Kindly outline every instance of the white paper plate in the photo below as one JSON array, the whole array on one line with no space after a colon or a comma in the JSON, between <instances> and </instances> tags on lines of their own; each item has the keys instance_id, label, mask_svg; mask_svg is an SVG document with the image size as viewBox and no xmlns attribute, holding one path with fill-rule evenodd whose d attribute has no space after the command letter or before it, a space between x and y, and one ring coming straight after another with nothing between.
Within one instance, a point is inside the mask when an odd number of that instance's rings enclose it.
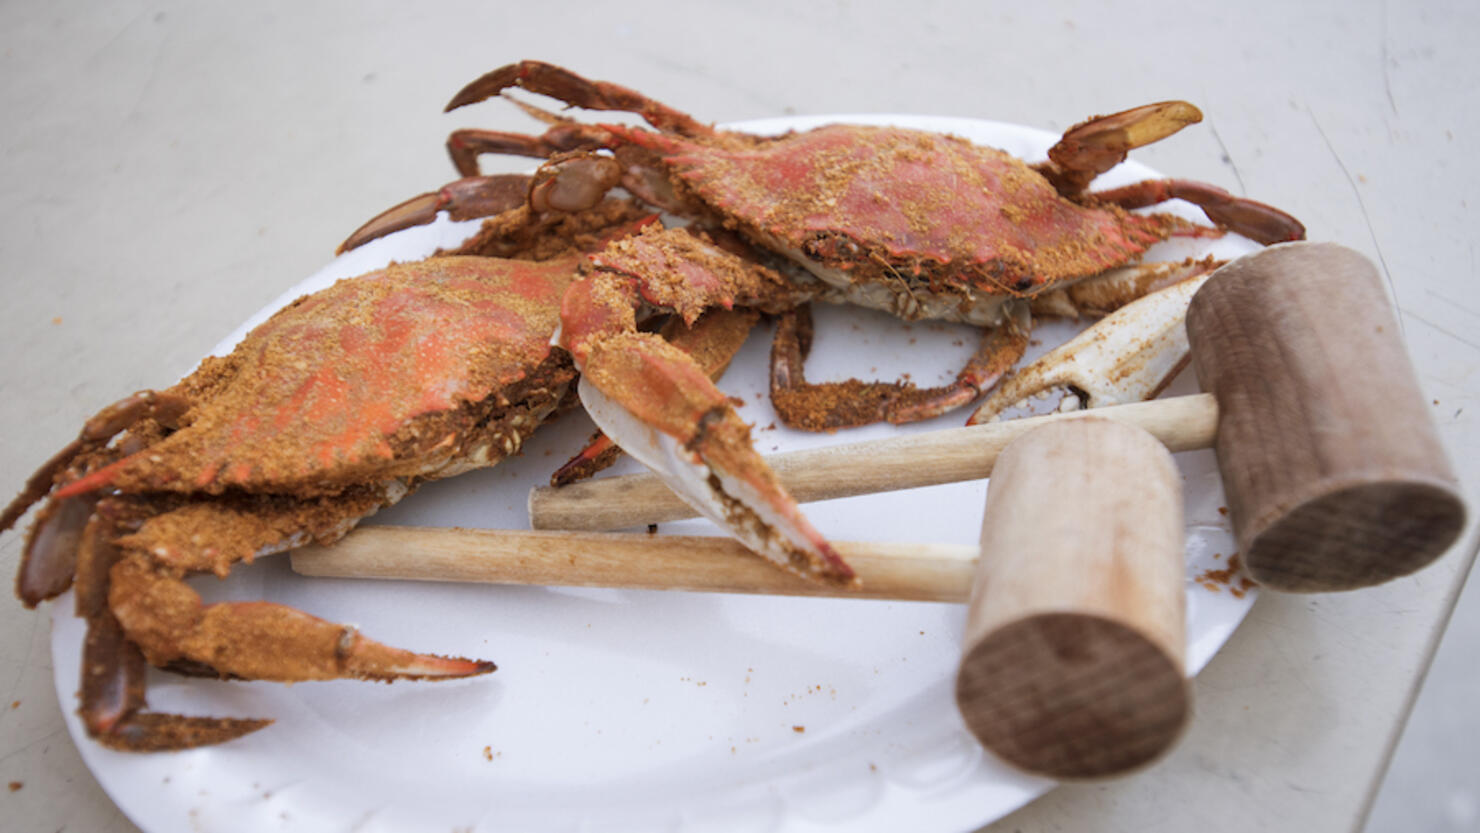
<instances>
[{"instance_id":1,"label":"white paper plate","mask_svg":"<svg viewBox=\"0 0 1480 833\"><path fill-rule=\"evenodd\" d=\"M147 831L671 831L959 831L997 819L1047 790L1052 782L1013 772L986 755L963 728L951 695L965 608L940 604L313 579L292 575L285 559L265 559L223 581L196 579L208 599L273 599L361 629L398 647L494 659L501 670L484 678L436 683L225 683L150 673L149 704L160 712L276 718L276 725L228 745L172 754L135 755L109 751L88 740L73 711L83 628L67 598L53 606L53 651L58 695L81 754L107 792L132 820ZM893 378L904 372L925 385L950 379L975 347L976 333L965 326L902 322L858 309L820 308L810 378ZM526 494L581 445L592 426L577 413L535 436L521 457L491 469L431 485L373 519L378 523L526 528ZM971 483L812 504L807 513L826 534L839 539L976 543L986 484ZM1199 670L1236 628L1254 599L1201 588L1193 578L1224 566L1233 546L1212 454L1179 454L1187 492L1190 670ZM785 450L961 424L966 410L909 428L875 427L814 436L779 428L765 394L768 331L754 334L721 386L744 399L762 451ZM220 353L286 301L390 261L414 259L465 237L471 225L441 221L365 245L294 287L222 343ZM842 120L889 123L952 133L1041 160L1054 134L986 121L906 116L775 118L736 126L766 133ZM1255 247L1240 239L1162 244L1150 258L1173 259L1208 251L1233 257ZM1157 175L1129 162L1100 180L1107 187ZM664 525L664 531L714 531L696 521ZM1046 326L1034 336L1054 344L1070 331Z\"/></svg>"}]
</instances>

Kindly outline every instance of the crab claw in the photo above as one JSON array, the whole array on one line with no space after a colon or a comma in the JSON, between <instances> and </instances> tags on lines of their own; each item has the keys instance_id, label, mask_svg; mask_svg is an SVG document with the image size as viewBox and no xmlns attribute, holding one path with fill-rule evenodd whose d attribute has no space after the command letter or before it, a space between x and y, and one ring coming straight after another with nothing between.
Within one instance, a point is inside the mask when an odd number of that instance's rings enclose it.
<instances>
[{"instance_id":1,"label":"crab claw","mask_svg":"<svg viewBox=\"0 0 1480 833\"><path fill-rule=\"evenodd\" d=\"M1071 195L1082 191L1093 179L1126 159L1129 151L1158 141L1202 120L1202 113L1193 105L1184 101L1165 101L1134 108L1109 115L1093 117L1070 128L1048 152L1050 162L1037 167L1063 195Z\"/></svg>"},{"instance_id":2,"label":"crab claw","mask_svg":"<svg viewBox=\"0 0 1480 833\"><path fill-rule=\"evenodd\" d=\"M1185 313L1193 295L1209 277L1206 268L1195 268L1193 276L1144 297L1115 311L1058 348L1050 351L999 385L968 420L968 426L988 422L1028 399L1061 388L1072 394L1059 404L1062 411L1141 401L1155 397L1188 362L1189 349L1185 328Z\"/></svg>"},{"instance_id":3,"label":"crab claw","mask_svg":"<svg viewBox=\"0 0 1480 833\"><path fill-rule=\"evenodd\" d=\"M715 308L708 311L690 326L677 316L670 318L659 333L664 340L691 356L709 378L717 383L760 316L753 311L747 310ZM587 478L608 467L621 457L622 449L603 433L597 432L582 450L552 475L551 486L562 486Z\"/></svg>"},{"instance_id":4,"label":"crab claw","mask_svg":"<svg viewBox=\"0 0 1480 833\"><path fill-rule=\"evenodd\" d=\"M729 402L686 354L654 336L639 332L611 338L591 348L579 386L582 403L595 423L622 448L660 476L674 492L710 520L723 527L748 548L783 567L807 577L842 584L857 582L852 570L807 519L751 444L750 431Z\"/></svg>"},{"instance_id":5,"label":"crab claw","mask_svg":"<svg viewBox=\"0 0 1480 833\"><path fill-rule=\"evenodd\" d=\"M608 437L662 478L673 491L752 550L797 573L815 579L846 584L856 581L853 572L808 520L752 446L749 429L694 356L657 335L636 329L636 310L650 306L671 310L686 321L696 321L708 309L792 302L777 274L748 262L685 230L651 227L592 257L593 273L573 284L562 301L560 344L569 351L582 372L578 390L586 411Z\"/></svg>"}]
</instances>

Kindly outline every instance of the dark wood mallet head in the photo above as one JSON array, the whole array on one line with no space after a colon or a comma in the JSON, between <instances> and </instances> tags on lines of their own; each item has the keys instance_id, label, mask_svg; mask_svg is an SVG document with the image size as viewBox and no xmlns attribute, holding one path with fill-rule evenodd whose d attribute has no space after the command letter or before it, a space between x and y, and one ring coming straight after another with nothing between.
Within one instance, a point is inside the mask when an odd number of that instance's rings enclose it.
<instances>
[{"instance_id":1,"label":"dark wood mallet head","mask_svg":"<svg viewBox=\"0 0 1480 833\"><path fill-rule=\"evenodd\" d=\"M1217 398L1220 416L1215 446L1244 565L1254 580L1275 590L1302 592L1345 590L1377 584L1419 570L1448 549L1465 525L1465 504L1403 344L1400 328L1374 265L1359 253L1332 243L1293 243L1267 248L1222 267L1193 299L1186 323L1200 385Z\"/></svg>"}]
</instances>

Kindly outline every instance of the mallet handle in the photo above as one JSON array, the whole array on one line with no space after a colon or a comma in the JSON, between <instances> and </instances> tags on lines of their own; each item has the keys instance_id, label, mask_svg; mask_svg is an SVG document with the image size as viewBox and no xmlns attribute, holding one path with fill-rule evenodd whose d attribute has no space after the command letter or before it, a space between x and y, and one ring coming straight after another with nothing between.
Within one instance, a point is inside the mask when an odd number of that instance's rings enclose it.
<instances>
[{"instance_id":1,"label":"mallet handle","mask_svg":"<svg viewBox=\"0 0 1480 833\"><path fill-rule=\"evenodd\" d=\"M306 547L291 554L293 570L310 576L431 580L530 585L585 586L928 601L966 602L977 561L977 547L965 545L832 542L862 580L862 589L843 588L810 581L780 570L729 538L618 533L452 529L423 527L369 526L360 528L330 548Z\"/></svg>"},{"instance_id":2,"label":"mallet handle","mask_svg":"<svg viewBox=\"0 0 1480 833\"><path fill-rule=\"evenodd\" d=\"M1210 447L1216 434L1218 407L1211 394L1195 395L950 429L767 456L766 460L796 501L805 502L987 478L1000 452L1016 437L1045 424L1092 415L1143 428L1173 452ZM534 529L609 530L695 517L696 513L651 473L596 479L559 488L533 488L529 500L530 523Z\"/></svg>"}]
</instances>

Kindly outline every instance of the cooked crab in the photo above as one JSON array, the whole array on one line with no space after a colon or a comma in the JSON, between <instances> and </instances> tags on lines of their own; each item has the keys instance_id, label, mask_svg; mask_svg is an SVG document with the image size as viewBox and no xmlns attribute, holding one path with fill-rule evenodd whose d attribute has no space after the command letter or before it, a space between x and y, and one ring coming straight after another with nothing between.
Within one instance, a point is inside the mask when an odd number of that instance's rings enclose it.
<instances>
[{"instance_id":1,"label":"cooked crab","mask_svg":"<svg viewBox=\"0 0 1480 833\"><path fill-rule=\"evenodd\" d=\"M949 136L899 128L840 124L772 137L716 130L671 107L615 84L590 80L548 63L526 61L495 69L463 88L446 108L455 109L519 87L586 109L639 113L655 130L609 124L585 124L520 104L551 127L538 136L475 130L454 131L447 144L456 166L464 176L476 175L479 154L500 153L548 158L562 185L539 194L539 207L575 210L590 204L617 183L647 203L743 240L756 260L787 277L789 295L879 308L907 320L926 318L968 322L985 328L980 348L951 384L924 390L907 383L858 382L808 384L802 371L811 328L804 307L784 315L773 350L773 403L784 422L815 431L885 420L904 422L932 417L976 400L1015 365L1028 345L1030 309L1039 314L1102 314L1181 279L1206 274L1216 263L1188 263L1177 269L1136 262L1150 245L1172 236L1214 236L1230 230L1265 244L1304 237L1302 224L1283 212L1212 186L1181 179L1151 180L1107 191L1087 192L1094 178L1125 159L1130 150L1170 135L1202 118L1198 109L1184 102L1162 102L1088 120L1068 130L1037 165ZM441 199L407 203L369 224L361 237L374 236L376 227L429 221L439 207L466 214L473 198L445 192ZM1213 225L1199 226L1173 215L1131 212L1175 197L1199 205ZM1107 299L1096 306L1076 304L1066 288L1093 282ZM1094 406L1094 389L1079 392ZM718 292L710 303L731 303Z\"/></svg>"},{"instance_id":2,"label":"cooked crab","mask_svg":"<svg viewBox=\"0 0 1480 833\"><path fill-rule=\"evenodd\" d=\"M491 465L517 452L528 434L573 399L568 394L575 372L565 351L551 348L561 297L576 275L582 251L652 220L628 203L614 201L547 222L527 214L520 194L506 225L517 233L485 236L469 250L497 248L530 259L448 256L387 267L297 299L251 332L228 356L207 358L196 371L168 390L136 394L108 407L87 423L78 437L38 471L0 517L0 531L10 528L35 501L45 500L26 542L17 583L18 594L30 607L76 584L78 613L88 620L79 712L88 731L106 746L128 750L176 749L230 740L271 721L178 716L145 711L144 663L189 674L268 680L448 678L487 673L493 663L392 649L341 626L268 601L206 604L184 578L208 570L224 577L233 564L306 544L336 541L363 518L428 481Z\"/></svg>"},{"instance_id":3,"label":"cooked crab","mask_svg":"<svg viewBox=\"0 0 1480 833\"><path fill-rule=\"evenodd\" d=\"M884 420L904 422L932 417L977 399L1012 369L1029 345L1030 309L1040 314L1106 314L1139 299L1074 342L1096 349L1065 348L1024 371L1009 389L1015 399L1052 384L1068 385L1089 406L1151 396L1181 364L1180 322L1192 284L1219 264L1209 260L1167 265L1136 262L1149 246L1174 235L1215 236L1231 230L1263 243L1303 238L1302 225L1277 209L1189 180L1157 180L1090 194L1084 189L1136 147L1158 140L1202 118L1189 103L1164 102L1090 120L1070 129L1036 166L957 138L895 127L832 125L771 138L717 130L637 92L536 61L500 67L466 86L448 105L449 111L519 86L586 109L636 112L654 129L581 123L521 104L551 127L540 137L462 129L447 143L458 171L472 177L482 152L547 157L531 210L581 210L619 184L643 201L707 229L697 234L651 229L592 256L591 274L568 292L560 337L583 373L580 389L584 408L614 440L660 474L701 513L734 529L749 547L812 577L845 581L852 575L784 502L759 498L780 492L767 468L735 457L749 439L725 396L679 351L636 329L634 311L663 307L691 320L709 307L749 306L781 315L772 356L772 402L783 422L820 431ZM905 319L936 318L983 326L981 346L951 384L925 390L906 383L807 383L802 372L811 329L803 302L814 298L879 308ZM388 229L431 220L440 209L467 216L477 189L464 180L457 187L414 199L374 219L351 240L358 243ZM1176 197L1199 205L1213 225L1200 226L1173 215L1130 211ZM1012 402L994 395L972 419L986 419Z\"/></svg>"}]
</instances>

